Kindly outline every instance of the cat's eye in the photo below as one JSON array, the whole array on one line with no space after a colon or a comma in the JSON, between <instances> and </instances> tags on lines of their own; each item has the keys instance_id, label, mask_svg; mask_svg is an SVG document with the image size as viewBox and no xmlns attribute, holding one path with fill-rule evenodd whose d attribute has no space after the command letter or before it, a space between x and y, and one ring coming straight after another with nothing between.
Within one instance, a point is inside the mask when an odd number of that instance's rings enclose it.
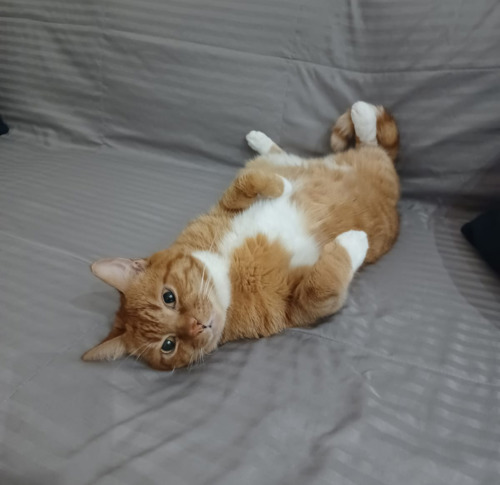
<instances>
[{"instance_id":1,"label":"cat's eye","mask_svg":"<svg viewBox=\"0 0 500 485\"><path fill-rule=\"evenodd\" d=\"M161 351L166 354L168 354L174 351L176 347L176 342L175 338L171 337L165 339L161 347Z\"/></svg>"},{"instance_id":2,"label":"cat's eye","mask_svg":"<svg viewBox=\"0 0 500 485\"><path fill-rule=\"evenodd\" d=\"M165 304L169 306L174 306L176 301L176 299L174 293L170 290L166 289L162 295L162 298Z\"/></svg>"}]
</instances>

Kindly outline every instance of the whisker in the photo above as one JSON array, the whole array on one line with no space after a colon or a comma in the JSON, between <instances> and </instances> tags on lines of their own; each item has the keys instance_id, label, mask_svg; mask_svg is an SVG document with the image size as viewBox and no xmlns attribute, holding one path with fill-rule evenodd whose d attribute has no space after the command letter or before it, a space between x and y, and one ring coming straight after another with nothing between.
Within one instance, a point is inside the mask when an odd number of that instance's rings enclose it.
<instances>
[{"instance_id":1,"label":"whisker","mask_svg":"<svg viewBox=\"0 0 500 485\"><path fill-rule=\"evenodd\" d=\"M207 285L206 290L204 296L204 298L207 298L212 296L212 291L213 293L214 287L213 282L209 281Z\"/></svg>"},{"instance_id":2,"label":"whisker","mask_svg":"<svg viewBox=\"0 0 500 485\"><path fill-rule=\"evenodd\" d=\"M203 270L201 279L200 284L199 293L201 293L201 291L202 285L204 281L204 277L206 268L205 264L203 264ZM208 252L211 252L212 248L216 238L216 235L214 235L214 238L213 238L208 250Z\"/></svg>"},{"instance_id":3,"label":"whisker","mask_svg":"<svg viewBox=\"0 0 500 485\"><path fill-rule=\"evenodd\" d=\"M199 291L197 292L201 293L202 286L204 281L204 276L206 267L204 263L203 266L203 268L202 275L200 280L200 284Z\"/></svg>"},{"instance_id":4,"label":"whisker","mask_svg":"<svg viewBox=\"0 0 500 485\"><path fill-rule=\"evenodd\" d=\"M200 285L198 293L201 293L202 288L204 280L204 276L206 267L204 263L203 265L203 269L202 274L200 281Z\"/></svg>"},{"instance_id":5,"label":"whisker","mask_svg":"<svg viewBox=\"0 0 500 485\"><path fill-rule=\"evenodd\" d=\"M141 358L144 353L152 348L153 348L157 346L157 342L153 342L148 346L147 345L146 349L144 349L144 351L140 354L139 358Z\"/></svg>"},{"instance_id":6,"label":"whisker","mask_svg":"<svg viewBox=\"0 0 500 485\"><path fill-rule=\"evenodd\" d=\"M210 277L208 277L205 282L203 289L200 293L200 298L205 298L207 295L210 287L212 283L210 279Z\"/></svg>"},{"instance_id":7,"label":"whisker","mask_svg":"<svg viewBox=\"0 0 500 485\"><path fill-rule=\"evenodd\" d=\"M139 351L146 346L149 345L149 342L145 342L145 343L136 348L128 354L130 355L128 356L136 356Z\"/></svg>"},{"instance_id":8,"label":"whisker","mask_svg":"<svg viewBox=\"0 0 500 485\"><path fill-rule=\"evenodd\" d=\"M146 343L142 345L138 348L134 350L133 354L136 356L136 360L139 360L144 354L144 353L157 344L156 342L146 342ZM139 354L136 353L141 349L143 349L141 353Z\"/></svg>"},{"instance_id":9,"label":"whisker","mask_svg":"<svg viewBox=\"0 0 500 485\"><path fill-rule=\"evenodd\" d=\"M204 364L204 361L205 353L203 349L200 349L198 359L198 363L200 364Z\"/></svg>"},{"instance_id":10,"label":"whisker","mask_svg":"<svg viewBox=\"0 0 500 485\"><path fill-rule=\"evenodd\" d=\"M200 284L199 292L198 292L203 298L204 293L205 295L206 289L207 284L208 286L209 280L205 280L205 275L206 267L204 263L203 266L203 270L201 279ZM217 233L215 232L214 236L207 252L211 252L215 242L217 238Z\"/></svg>"},{"instance_id":11,"label":"whisker","mask_svg":"<svg viewBox=\"0 0 500 485\"><path fill-rule=\"evenodd\" d=\"M126 361L126 360L134 356L136 356L137 352L143 348L145 346L149 344L149 342L146 342L126 355L121 361L120 365L117 367L120 368Z\"/></svg>"},{"instance_id":12,"label":"whisker","mask_svg":"<svg viewBox=\"0 0 500 485\"><path fill-rule=\"evenodd\" d=\"M192 367L193 363L193 359L194 353L192 357L191 355L187 368L187 370L190 371Z\"/></svg>"},{"instance_id":13,"label":"whisker","mask_svg":"<svg viewBox=\"0 0 500 485\"><path fill-rule=\"evenodd\" d=\"M208 251L210 252L211 251L217 237L217 233L215 233L211 244Z\"/></svg>"},{"instance_id":14,"label":"whisker","mask_svg":"<svg viewBox=\"0 0 500 485\"><path fill-rule=\"evenodd\" d=\"M191 355L188 366L188 370L191 370L194 365L200 363L200 358L203 354L203 349L193 349L192 355Z\"/></svg>"},{"instance_id":15,"label":"whisker","mask_svg":"<svg viewBox=\"0 0 500 485\"><path fill-rule=\"evenodd\" d=\"M207 278L207 281L204 289L203 296L204 297L206 297L209 289L211 287L212 281L211 283L210 278Z\"/></svg>"},{"instance_id":16,"label":"whisker","mask_svg":"<svg viewBox=\"0 0 500 485\"><path fill-rule=\"evenodd\" d=\"M206 289L209 283L208 277L204 285L203 289L201 293L201 297L203 298L205 297Z\"/></svg>"}]
</instances>

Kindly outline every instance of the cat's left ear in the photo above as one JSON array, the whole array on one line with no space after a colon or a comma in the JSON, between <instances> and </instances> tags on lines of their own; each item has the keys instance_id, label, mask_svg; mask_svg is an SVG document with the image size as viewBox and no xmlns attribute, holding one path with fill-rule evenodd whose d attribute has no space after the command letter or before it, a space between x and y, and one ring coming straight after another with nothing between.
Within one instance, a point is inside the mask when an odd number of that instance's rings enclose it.
<instances>
[{"instance_id":1,"label":"cat's left ear","mask_svg":"<svg viewBox=\"0 0 500 485\"><path fill-rule=\"evenodd\" d=\"M95 262L91 265L91 270L93 274L108 284L120 291L124 293L133 278L133 277L145 270L147 262L143 259L112 258L108 259L102 259Z\"/></svg>"},{"instance_id":2,"label":"cat's left ear","mask_svg":"<svg viewBox=\"0 0 500 485\"><path fill-rule=\"evenodd\" d=\"M122 335L109 339L107 339L102 342L86 352L81 358L85 361L114 360L124 356L126 353L126 349L125 345L123 341Z\"/></svg>"}]
</instances>

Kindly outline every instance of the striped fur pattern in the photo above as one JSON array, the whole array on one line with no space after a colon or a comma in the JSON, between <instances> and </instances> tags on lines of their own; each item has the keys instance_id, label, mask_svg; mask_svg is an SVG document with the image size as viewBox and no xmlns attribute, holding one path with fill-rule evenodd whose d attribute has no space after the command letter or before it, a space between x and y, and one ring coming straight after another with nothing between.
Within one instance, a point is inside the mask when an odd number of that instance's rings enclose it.
<instances>
[{"instance_id":1,"label":"striped fur pattern","mask_svg":"<svg viewBox=\"0 0 500 485\"><path fill-rule=\"evenodd\" d=\"M84 354L84 360L114 359L128 355L143 359L154 369L168 370L193 364L225 342L238 339L267 337L290 327L310 325L342 308L353 275L364 264L375 262L393 246L398 234L398 216L399 182L394 165L399 143L398 131L394 119L383 107L357 102L339 118L332 129L331 144L334 153L322 158L306 159L287 153L262 132L252 131L247 136L247 142L259 155L247 163L213 208L187 225L171 247L144 259L117 258L98 261L91 266L95 275L120 291L121 302L112 330L105 340Z\"/></svg>"}]
</instances>

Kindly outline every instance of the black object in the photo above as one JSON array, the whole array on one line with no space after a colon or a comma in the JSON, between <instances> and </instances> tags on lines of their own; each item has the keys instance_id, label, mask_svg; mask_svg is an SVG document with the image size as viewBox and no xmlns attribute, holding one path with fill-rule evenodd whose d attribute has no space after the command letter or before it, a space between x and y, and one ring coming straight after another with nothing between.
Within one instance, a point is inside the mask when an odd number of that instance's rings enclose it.
<instances>
[{"instance_id":1,"label":"black object","mask_svg":"<svg viewBox=\"0 0 500 485\"><path fill-rule=\"evenodd\" d=\"M500 210L489 210L463 226L461 230L466 239L474 246L485 261L500 275Z\"/></svg>"},{"instance_id":2,"label":"black object","mask_svg":"<svg viewBox=\"0 0 500 485\"><path fill-rule=\"evenodd\" d=\"M0 135L7 134L9 130L9 128L6 123L5 125L0 115Z\"/></svg>"}]
</instances>

